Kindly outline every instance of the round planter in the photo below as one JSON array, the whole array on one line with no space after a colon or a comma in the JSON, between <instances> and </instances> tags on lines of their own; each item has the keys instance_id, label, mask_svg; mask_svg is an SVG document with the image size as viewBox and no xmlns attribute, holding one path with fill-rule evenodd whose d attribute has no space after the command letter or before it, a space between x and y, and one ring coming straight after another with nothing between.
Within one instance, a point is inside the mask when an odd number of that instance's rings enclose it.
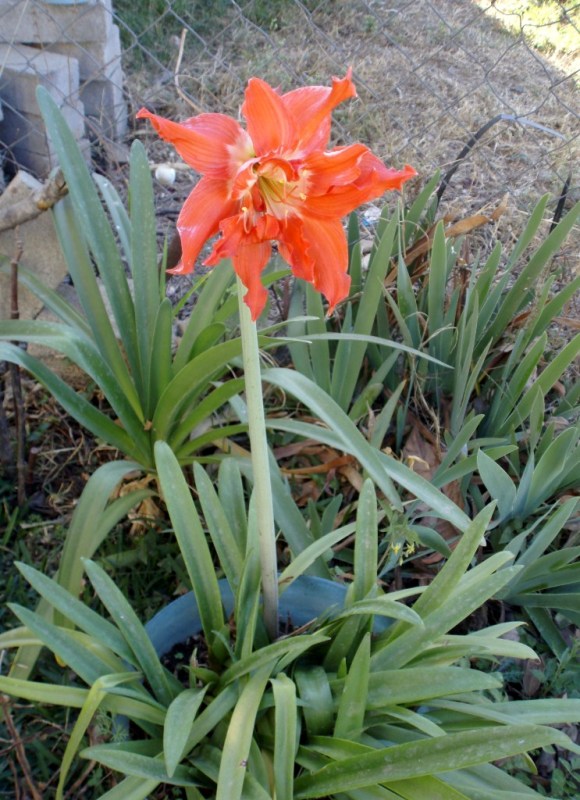
<instances>
[{"instance_id":1,"label":"round planter","mask_svg":"<svg viewBox=\"0 0 580 800\"><path fill-rule=\"evenodd\" d=\"M291 620L293 626L299 627L330 610L340 611L343 607L347 586L326 579L310 576L299 576L284 592L280 597L279 614L281 622ZM201 631L201 623L194 593L190 592L175 600L155 615L145 626L151 640L159 656L163 656L175 646L184 642ZM227 616L232 613L234 605L233 594L226 580L222 578L219 582L223 605Z\"/></svg>"}]
</instances>

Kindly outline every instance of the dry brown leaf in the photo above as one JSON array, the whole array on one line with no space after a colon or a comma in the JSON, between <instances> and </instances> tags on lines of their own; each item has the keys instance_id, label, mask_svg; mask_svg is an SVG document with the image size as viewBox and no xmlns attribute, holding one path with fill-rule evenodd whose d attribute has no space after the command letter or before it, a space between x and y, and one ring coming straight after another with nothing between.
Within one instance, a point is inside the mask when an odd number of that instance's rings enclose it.
<instances>
[{"instance_id":1,"label":"dry brown leaf","mask_svg":"<svg viewBox=\"0 0 580 800\"><path fill-rule=\"evenodd\" d=\"M320 474L328 473L355 462L354 456L346 455L338 456L335 451L330 451L336 453L330 458L323 458L329 454L323 452L324 448L321 448L319 455L324 463L297 468L281 468L281 472L286 475L294 476Z\"/></svg>"},{"instance_id":2,"label":"dry brown leaf","mask_svg":"<svg viewBox=\"0 0 580 800\"><path fill-rule=\"evenodd\" d=\"M359 467L358 468L352 464L348 464L348 465L341 467L338 471L340 475L344 477L359 494L361 493L363 482L363 477Z\"/></svg>"},{"instance_id":3,"label":"dry brown leaf","mask_svg":"<svg viewBox=\"0 0 580 800\"><path fill-rule=\"evenodd\" d=\"M137 536L148 530L155 521L164 517L164 515L156 500L152 497L147 497L139 504L137 508L129 512L127 516L132 522L129 532L129 536ZM117 496L125 496L135 491L149 488L151 483L156 484L156 475L146 475L138 479L126 481L121 484L117 491ZM132 473L133 476L138 473Z\"/></svg>"},{"instance_id":4,"label":"dry brown leaf","mask_svg":"<svg viewBox=\"0 0 580 800\"><path fill-rule=\"evenodd\" d=\"M445 229L445 234L446 238L461 236L471 232L482 226L496 221L507 211L508 205L508 196L506 193L496 208L490 213L479 212L456 222ZM434 236L435 226L433 226L410 250L405 253L405 263L410 264L419 257L427 253L431 248ZM443 218L444 225L450 222L449 215Z\"/></svg>"},{"instance_id":5,"label":"dry brown leaf","mask_svg":"<svg viewBox=\"0 0 580 800\"><path fill-rule=\"evenodd\" d=\"M565 327L568 327L574 330L580 330L580 320L576 318L570 317L556 317L553 321Z\"/></svg>"}]
</instances>

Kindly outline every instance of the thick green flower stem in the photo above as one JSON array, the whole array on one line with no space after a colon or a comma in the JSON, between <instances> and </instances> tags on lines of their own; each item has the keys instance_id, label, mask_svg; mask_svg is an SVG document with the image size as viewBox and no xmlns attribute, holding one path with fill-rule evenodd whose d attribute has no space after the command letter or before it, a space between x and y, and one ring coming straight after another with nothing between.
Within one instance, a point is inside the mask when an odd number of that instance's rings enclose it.
<instances>
[{"instance_id":1,"label":"thick green flower stem","mask_svg":"<svg viewBox=\"0 0 580 800\"><path fill-rule=\"evenodd\" d=\"M245 288L238 277L237 281L241 337L242 343L244 374L254 486L254 494L256 505L260 546L261 575L264 609L264 620L270 639L275 640L278 636L278 594L276 545L272 495L262 389L257 331L255 322L251 318L250 311L243 300Z\"/></svg>"}]
</instances>

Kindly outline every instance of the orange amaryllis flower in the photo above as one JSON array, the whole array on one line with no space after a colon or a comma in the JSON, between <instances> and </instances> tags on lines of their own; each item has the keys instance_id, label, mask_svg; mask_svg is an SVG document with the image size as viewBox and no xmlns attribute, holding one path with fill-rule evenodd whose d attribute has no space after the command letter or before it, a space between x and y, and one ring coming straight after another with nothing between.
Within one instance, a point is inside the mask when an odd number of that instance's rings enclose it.
<instances>
[{"instance_id":1,"label":"orange amaryllis flower","mask_svg":"<svg viewBox=\"0 0 580 800\"><path fill-rule=\"evenodd\" d=\"M182 245L182 261L171 273L190 273L205 241L216 233L221 233L205 263L211 266L230 256L239 277L247 289L245 300L255 321L263 309L268 295L259 278L271 255L271 243L277 240L280 254L288 262L294 275L312 283L329 300L329 313L349 292L347 241L340 219L360 205L392 189L400 189L403 183L417 173L408 165L401 172L388 168L361 143L324 150L330 136L331 112L339 103L356 95L350 69L343 79L333 78L332 87L311 86L280 94L258 77L249 80L242 109L248 128L244 130L233 118L214 113L201 114L178 124L141 109L136 117L150 119L157 132L174 146L181 157L203 176L187 199L176 222Z\"/></svg>"}]
</instances>

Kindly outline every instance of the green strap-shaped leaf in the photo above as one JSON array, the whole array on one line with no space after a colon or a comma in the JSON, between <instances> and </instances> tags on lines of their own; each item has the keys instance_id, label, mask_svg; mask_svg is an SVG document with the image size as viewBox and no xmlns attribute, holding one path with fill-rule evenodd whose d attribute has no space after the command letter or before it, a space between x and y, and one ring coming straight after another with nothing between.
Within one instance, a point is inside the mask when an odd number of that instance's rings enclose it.
<instances>
[{"instance_id":1,"label":"green strap-shaped leaf","mask_svg":"<svg viewBox=\"0 0 580 800\"><path fill-rule=\"evenodd\" d=\"M443 667L439 666L419 667L410 666L399 670L390 670L372 671L369 676L366 703L367 710L374 710L386 707L416 705L438 697L454 694L464 694L501 688L502 680L495 675L457 666ZM330 684L334 695L340 697L344 687L344 679L333 679Z\"/></svg>"},{"instance_id":2,"label":"green strap-shaped leaf","mask_svg":"<svg viewBox=\"0 0 580 800\"><path fill-rule=\"evenodd\" d=\"M152 357L155 347L153 336L155 330L151 322L156 319L161 301L158 276L155 213L152 178L146 152L141 142L134 140L130 155L130 179L129 186L131 205L131 268L133 280L134 308L137 350L139 362L139 376L144 408L148 416L152 413L151 378ZM171 361L171 351L170 346L162 356L165 361Z\"/></svg>"},{"instance_id":3,"label":"green strap-shaped leaf","mask_svg":"<svg viewBox=\"0 0 580 800\"><path fill-rule=\"evenodd\" d=\"M307 571L309 567L325 554L331 548L349 536L355 531L355 524L349 524L333 531L323 536L308 546L298 554L282 572L279 576L279 590L281 594L289 587L294 580Z\"/></svg>"},{"instance_id":4,"label":"green strap-shaped leaf","mask_svg":"<svg viewBox=\"0 0 580 800\"><path fill-rule=\"evenodd\" d=\"M260 612L261 590L261 582L257 525L255 521L255 514L251 512L250 533L250 539L256 541L254 546L250 543L242 566L239 584L235 593L235 606L236 636L235 649L236 657L242 660L250 656L254 649L254 640Z\"/></svg>"},{"instance_id":5,"label":"green strap-shaped leaf","mask_svg":"<svg viewBox=\"0 0 580 800\"><path fill-rule=\"evenodd\" d=\"M89 690L0 676L0 691L12 696L38 704L48 704L72 708L82 708L87 698ZM111 694L102 699L103 708L112 714L125 716L135 720L147 722L159 726L163 725L165 718L165 709L158 705L151 699L138 700L118 694ZM139 673L133 673L135 680Z\"/></svg>"},{"instance_id":6,"label":"green strap-shaped leaf","mask_svg":"<svg viewBox=\"0 0 580 800\"><path fill-rule=\"evenodd\" d=\"M106 607L135 656L157 699L164 704L169 705L175 694L175 688L168 678L168 674L161 665L159 658L148 635L133 609L121 591L103 569L93 561L85 560L84 564L86 573L102 603Z\"/></svg>"},{"instance_id":7,"label":"green strap-shaped leaf","mask_svg":"<svg viewBox=\"0 0 580 800\"><path fill-rule=\"evenodd\" d=\"M522 270L506 295L491 326L488 334L493 342L497 340L517 312L522 306L528 292L533 289L535 281L546 267L549 261L565 240L580 214L580 202L578 202L561 220L539 247Z\"/></svg>"},{"instance_id":8,"label":"green strap-shaped leaf","mask_svg":"<svg viewBox=\"0 0 580 800\"><path fill-rule=\"evenodd\" d=\"M439 345L439 338L437 334L444 326L443 317L447 277L447 250L443 223L439 222L435 231L431 253L430 266L428 274L428 318L430 339L429 344L430 354L437 358L441 359L443 354Z\"/></svg>"},{"instance_id":9,"label":"green strap-shaped leaf","mask_svg":"<svg viewBox=\"0 0 580 800\"><path fill-rule=\"evenodd\" d=\"M72 328L88 335L92 333L86 319L76 308L57 292L44 283L35 273L19 264L18 271L18 281L41 300L44 306L51 310L61 320ZM8 274L9 260L0 255L0 269L3 273Z\"/></svg>"},{"instance_id":10,"label":"green strap-shaped leaf","mask_svg":"<svg viewBox=\"0 0 580 800\"><path fill-rule=\"evenodd\" d=\"M580 432L578 428L569 428L559 434L542 455L535 468L531 478L526 502L524 508L524 513L530 514L549 498L553 492L557 490L561 476L566 472L572 462L577 465L579 461L578 442Z\"/></svg>"},{"instance_id":11,"label":"green strap-shaped leaf","mask_svg":"<svg viewBox=\"0 0 580 800\"><path fill-rule=\"evenodd\" d=\"M207 686L202 689L194 688L185 690L176 696L168 708L163 730L163 750L167 774L172 778L180 761L186 753L187 741L196 719L197 713L202 703L207 690Z\"/></svg>"},{"instance_id":12,"label":"green strap-shaped leaf","mask_svg":"<svg viewBox=\"0 0 580 800\"><path fill-rule=\"evenodd\" d=\"M217 385L199 402L191 412L184 416L172 435L171 440L175 449L179 448L183 450L187 449L192 431L199 425L205 422L234 396L243 391L244 385L243 378L234 378Z\"/></svg>"},{"instance_id":13,"label":"green strap-shaped leaf","mask_svg":"<svg viewBox=\"0 0 580 800\"><path fill-rule=\"evenodd\" d=\"M381 297L384 279L388 270L398 224L397 215L393 215L390 221L380 236L376 250L371 254L362 295L359 301L353 329L353 334L370 335ZM354 391L360 373L360 369L368 344L363 338L358 341L340 341L336 351L332 377L331 394L340 408L346 411L351 404Z\"/></svg>"},{"instance_id":14,"label":"green strap-shaped leaf","mask_svg":"<svg viewBox=\"0 0 580 800\"><path fill-rule=\"evenodd\" d=\"M273 666L270 664L256 671L248 680L241 693L238 701L232 713L223 747L224 756L221 761L216 794L216 800L240 800L247 769L247 763L254 732L255 719Z\"/></svg>"},{"instance_id":15,"label":"green strap-shaped leaf","mask_svg":"<svg viewBox=\"0 0 580 800\"><path fill-rule=\"evenodd\" d=\"M172 339L173 310L169 298L164 298L157 308L155 313L151 341L151 347L149 355L149 365L143 369L148 374L149 392L147 403L143 405L148 421L152 418L157 403L172 379L172 365L171 361Z\"/></svg>"},{"instance_id":16,"label":"green strap-shaped leaf","mask_svg":"<svg viewBox=\"0 0 580 800\"><path fill-rule=\"evenodd\" d=\"M562 374L580 353L580 334L578 334L553 358L536 379L533 386L524 394L517 406L506 421L505 426L508 430L521 424L521 420L525 420L530 412L537 394L538 388L546 395Z\"/></svg>"},{"instance_id":17,"label":"green strap-shaped leaf","mask_svg":"<svg viewBox=\"0 0 580 800\"><path fill-rule=\"evenodd\" d=\"M314 666L297 667L294 675L303 709L303 714L309 736L331 733L334 721L333 701L327 672L322 666Z\"/></svg>"},{"instance_id":18,"label":"green strap-shaped leaf","mask_svg":"<svg viewBox=\"0 0 580 800\"><path fill-rule=\"evenodd\" d=\"M400 667L408 663L426 650L427 646L446 633L506 585L519 569L511 567L490 576L487 572L476 572L477 568L471 571L471 580L469 584L456 590L445 603L432 612L424 612L424 625L409 628L383 647L379 644L372 658L374 670ZM390 636L394 635L391 631Z\"/></svg>"},{"instance_id":19,"label":"green strap-shaped leaf","mask_svg":"<svg viewBox=\"0 0 580 800\"><path fill-rule=\"evenodd\" d=\"M367 708L370 665L370 633L367 633L362 640L352 662L339 699L334 729L334 735L339 738L355 738L362 732L364 725L364 719Z\"/></svg>"},{"instance_id":20,"label":"green strap-shaped leaf","mask_svg":"<svg viewBox=\"0 0 580 800\"><path fill-rule=\"evenodd\" d=\"M344 619L356 615L381 616L404 620L413 625L422 625L423 621L414 609L395 601L387 594L380 596L361 600L356 602L335 618L338 619Z\"/></svg>"},{"instance_id":21,"label":"green strap-shaped leaf","mask_svg":"<svg viewBox=\"0 0 580 800\"><path fill-rule=\"evenodd\" d=\"M330 369L332 361L328 342L323 339L314 339L309 348L309 354L312 365L313 379L323 390L329 392L331 385L331 378ZM306 299L306 312L308 316L315 317L307 325L307 335L318 334L325 334L327 330L327 324L325 318L321 295L311 284L306 283L305 287Z\"/></svg>"},{"instance_id":22,"label":"green strap-shaped leaf","mask_svg":"<svg viewBox=\"0 0 580 800\"><path fill-rule=\"evenodd\" d=\"M64 663L68 665L84 682L90 685L102 676L110 673L113 660L109 658L105 661L82 644L68 631L54 625L39 615L17 604L8 604L8 606L21 621L25 625ZM122 671L123 665L118 658L115 662L118 673Z\"/></svg>"},{"instance_id":23,"label":"green strap-shaped leaf","mask_svg":"<svg viewBox=\"0 0 580 800\"><path fill-rule=\"evenodd\" d=\"M283 660L287 659L289 663L308 650L329 639L323 632L312 633L279 640L254 652L243 659L232 664L221 676L220 684L224 686L237 680L241 677L275 662L281 660L277 671L282 669Z\"/></svg>"},{"instance_id":24,"label":"green strap-shaped leaf","mask_svg":"<svg viewBox=\"0 0 580 800\"><path fill-rule=\"evenodd\" d=\"M201 391L205 390L211 383L225 368L227 364L240 355L241 351L241 342L238 338L216 345L187 363L174 377L162 394L157 405L153 418L153 429L157 438L165 439L173 435L182 415L189 412L189 406Z\"/></svg>"},{"instance_id":25,"label":"green strap-shaped leaf","mask_svg":"<svg viewBox=\"0 0 580 800\"><path fill-rule=\"evenodd\" d=\"M146 800L157 787L161 781L136 777L128 777L104 794L100 796L99 800Z\"/></svg>"},{"instance_id":26,"label":"green strap-shaped leaf","mask_svg":"<svg viewBox=\"0 0 580 800\"><path fill-rule=\"evenodd\" d=\"M166 783L179 786L190 786L195 784L190 775L190 770L182 766L178 766L172 776L168 775L161 756L153 757L134 752L123 747L115 747L111 745L97 745L83 749L80 754L83 758L93 760L109 768L126 775L160 783Z\"/></svg>"},{"instance_id":27,"label":"green strap-shaped leaf","mask_svg":"<svg viewBox=\"0 0 580 800\"><path fill-rule=\"evenodd\" d=\"M58 784L56 790L56 800L63 800L63 792L67 777L75 755L81 744L83 738L95 714L109 690L123 683L135 680L135 672L131 673L124 673L102 676L90 688L70 735L61 761Z\"/></svg>"},{"instance_id":28,"label":"green strap-shaped leaf","mask_svg":"<svg viewBox=\"0 0 580 800\"><path fill-rule=\"evenodd\" d=\"M470 796L464 794L451 786L442 780L434 776L423 776L419 777L390 783L390 786L405 800L423 800L428 797L431 800L472 800Z\"/></svg>"},{"instance_id":29,"label":"green strap-shaped leaf","mask_svg":"<svg viewBox=\"0 0 580 800\"><path fill-rule=\"evenodd\" d=\"M299 399L328 425L329 430L316 426L284 419L266 421L270 427L291 430L324 443L328 443L354 455L396 509L401 509L401 502L392 483L393 479L462 530L470 521L462 510L429 483L403 464L378 451L367 442L348 417L327 395L306 379L290 370L276 369L264 370L264 379L283 388Z\"/></svg>"},{"instance_id":30,"label":"green strap-shaped leaf","mask_svg":"<svg viewBox=\"0 0 580 800\"><path fill-rule=\"evenodd\" d=\"M225 458L219 466L218 479L218 492L222 505L228 507L228 514L231 526L239 548L242 552L246 552L247 529L248 525L245 494L240 469L233 458Z\"/></svg>"},{"instance_id":31,"label":"green strap-shaped leaf","mask_svg":"<svg viewBox=\"0 0 580 800\"><path fill-rule=\"evenodd\" d=\"M363 600L376 585L378 570L378 525L377 502L374 484L370 479L366 479L360 492L357 510L354 558L354 581L352 591L352 601Z\"/></svg>"},{"instance_id":32,"label":"green strap-shaped leaf","mask_svg":"<svg viewBox=\"0 0 580 800\"><path fill-rule=\"evenodd\" d=\"M164 442L158 441L155 445L155 455L157 470L162 491L167 506L174 531L192 584L200 614L201 622L207 641L210 646L217 631L221 630L224 624L222 604L218 581L207 541L188 486L178 462L170 447Z\"/></svg>"},{"instance_id":33,"label":"green strap-shaped leaf","mask_svg":"<svg viewBox=\"0 0 580 800\"><path fill-rule=\"evenodd\" d=\"M297 714L296 687L292 680L284 673L280 673L277 678L271 680L273 690L275 709L274 770L273 768L276 797L277 800L293 800L293 788L295 765L295 758L297 743Z\"/></svg>"},{"instance_id":34,"label":"green strap-shaped leaf","mask_svg":"<svg viewBox=\"0 0 580 800\"><path fill-rule=\"evenodd\" d=\"M218 320L215 313L226 295L229 287L235 278L231 260L225 259L212 269L203 284L176 353L174 365L176 373L184 367L190 359L190 354L197 338L209 325Z\"/></svg>"},{"instance_id":35,"label":"green strap-shaped leaf","mask_svg":"<svg viewBox=\"0 0 580 800\"><path fill-rule=\"evenodd\" d=\"M510 517L513 510L516 496L516 488L512 480L502 467L501 467L480 449L477 454L477 464L479 473L484 484L490 495L491 499L497 502L500 518L500 520L506 519Z\"/></svg>"},{"instance_id":36,"label":"green strap-shaped leaf","mask_svg":"<svg viewBox=\"0 0 580 800\"><path fill-rule=\"evenodd\" d=\"M65 589L55 580L49 578L28 565L15 563L19 570L29 583L53 608L57 610L72 623L91 636L102 645L110 649L122 658L134 664L134 657L131 649L127 644L117 628L78 599Z\"/></svg>"},{"instance_id":37,"label":"green strap-shaped leaf","mask_svg":"<svg viewBox=\"0 0 580 800\"><path fill-rule=\"evenodd\" d=\"M40 85L37 91L37 101L65 177L75 215L93 254L107 293L119 330L123 332L123 341L127 356L134 373L138 372L138 358L135 325L135 312L123 266L113 233L92 179L77 144L56 103L46 89Z\"/></svg>"},{"instance_id":38,"label":"green strap-shaped leaf","mask_svg":"<svg viewBox=\"0 0 580 800\"><path fill-rule=\"evenodd\" d=\"M414 604L414 611L422 616L432 613L436 609L442 606L451 595L468 568L474 555L481 543L496 506L492 503L480 512L464 531L450 558L436 578Z\"/></svg>"},{"instance_id":39,"label":"green strap-shaped leaf","mask_svg":"<svg viewBox=\"0 0 580 800\"><path fill-rule=\"evenodd\" d=\"M148 463L147 452L143 445L142 431L133 437L109 417L95 407L81 394L73 389L42 362L13 344L6 342L0 342L0 359L21 365L37 378L40 383L44 385L66 411L86 429L127 455L145 465ZM24 340L21 336L15 336L8 329L6 338L12 337ZM31 340L27 335L26 340Z\"/></svg>"},{"instance_id":40,"label":"green strap-shaped leaf","mask_svg":"<svg viewBox=\"0 0 580 800\"><path fill-rule=\"evenodd\" d=\"M239 548L228 521L227 506L223 506L211 480L201 465L197 461L194 465L194 479L204 519L207 526L221 566L231 588L235 589L239 582L244 556L243 552Z\"/></svg>"},{"instance_id":41,"label":"green strap-shaped leaf","mask_svg":"<svg viewBox=\"0 0 580 800\"><path fill-rule=\"evenodd\" d=\"M81 557L91 557L96 549L120 518L124 516L132 505L127 499L119 498L107 507L107 502L114 488L127 473L138 468L137 464L125 461L117 461L102 465L93 473L80 497L67 532L61 558L58 578L60 585L75 595L79 593L83 571ZM40 651L39 647L24 646L20 648L12 664L11 672L12 676L24 679L30 675ZM46 619L52 619L52 610L47 602L42 600L36 612ZM56 622L66 624L57 613L54 618ZM131 499L139 502L139 496L135 495Z\"/></svg>"},{"instance_id":42,"label":"green strap-shaped leaf","mask_svg":"<svg viewBox=\"0 0 580 800\"><path fill-rule=\"evenodd\" d=\"M295 781L295 800L305 800L376 784L385 784L388 788L398 781L461 769L494 761L558 742L563 743L567 738L559 731L546 727L526 725L502 725L475 730L465 731L436 738L407 743L365 753L358 752L355 756L336 761L312 774L304 774Z\"/></svg>"},{"instance_id":43,"label":"green strap-shaped leaf","mask_svg":"<svg viewBox=\"0 0 580 800\"><path fill-rule=\"evenodd\" d=\"M131 262L131 222L123 201L115 187L105 176L97 173L93 173L92 177L105 203L114 225L115 230L121 244L125 260L130 264Z\"/></svg>"}]
</instances>

